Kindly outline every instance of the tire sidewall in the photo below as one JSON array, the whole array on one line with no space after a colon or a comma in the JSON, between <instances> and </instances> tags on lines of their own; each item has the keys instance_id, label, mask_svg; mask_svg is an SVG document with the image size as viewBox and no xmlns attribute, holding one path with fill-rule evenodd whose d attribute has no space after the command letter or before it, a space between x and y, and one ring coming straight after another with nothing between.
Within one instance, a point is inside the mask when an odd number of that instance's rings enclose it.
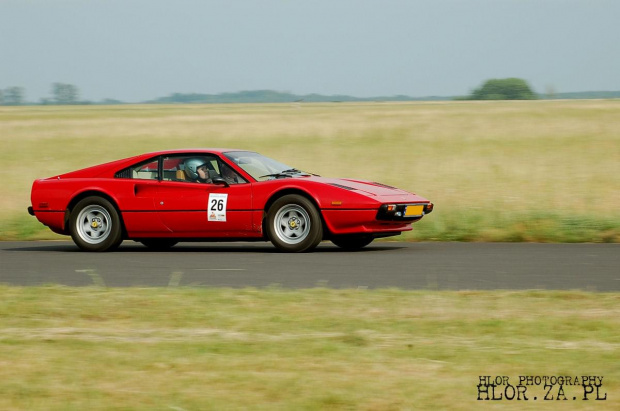
<instances>
[{"instance_id":1,"label":"tire sidewall","mask_svg":"<svg viewBox=\"0 0 620 411\"><path fill-rule=\"evenodd\" d=\"M79 201L71 211L69 222L69 230L74 243L81 249L85 251L94 251L98 252L111 250L117 247L122 241L122 226L119 214L111 202L102 197L90 196ZM108 235L103 241L93 244L86 241L80 236L78 225L78 217L83 209L93 205L101 207L109 214L111 227Z\"/></svg>"},{"instance_id":2,"label":"tire sidewall","mask_svg":"<svg viewBox=\"0 0 620 411\"><path fill-rule=\"evenodd\" d=\"M322 219L320 213L312 202L303 196L296 194L290 194L277 199L271 206L268 211L266 221L266 234L275 247L282 251L289 252L303 252L312 250L319 244L322 239L323 233ZM301 207L307 212L309 219L310 227L308 235L301 242L293 244L283 241L276 232L275 223L275 217L282 208L289 205L296 205Z\"/></svg>"}]
</instances>

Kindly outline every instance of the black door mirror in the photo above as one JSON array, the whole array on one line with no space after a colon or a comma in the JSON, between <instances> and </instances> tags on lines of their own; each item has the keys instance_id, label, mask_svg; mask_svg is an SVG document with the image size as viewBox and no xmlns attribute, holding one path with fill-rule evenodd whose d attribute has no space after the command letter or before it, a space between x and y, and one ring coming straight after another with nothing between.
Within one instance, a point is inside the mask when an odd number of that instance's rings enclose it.
<instances>
[{"instance_id":1,"label":"black door mirror","mask_svg":"<svg viewBox=\"0 0 620 411\"><path fill-rule=\"evenodd\" d=\"M229 187L229 183L224 180L224 178L220 177L216 177L212 179L212 183L218 185L224 185L225 187Z\"/></svg>"}]
</instances>

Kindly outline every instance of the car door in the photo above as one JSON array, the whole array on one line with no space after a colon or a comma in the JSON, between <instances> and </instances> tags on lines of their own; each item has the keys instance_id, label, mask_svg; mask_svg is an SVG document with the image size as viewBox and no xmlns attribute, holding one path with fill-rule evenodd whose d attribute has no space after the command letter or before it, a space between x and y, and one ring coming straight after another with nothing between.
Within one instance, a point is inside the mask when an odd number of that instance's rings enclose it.
<instances>
[{"instance_id":1,"label":"car door","mask_svg":"<svg viewBox=\"0 0 620 411\"><path fill-rule=\"evenodd\" d=\"M239 237L246 237L252 232L252 185L248 183L236 184L218 184L181 180L171 177L162 179L159 183L155 200L155 205L161 220L167 228L180 237L202 237L206 238ZM182 172L184 161L191 157L186 156L179 159L177 168ZM180 175L175 170L164 170L164 176ZM174 164L172 160L164 158L164 164ZM204 160L217 161L214 157L208 157Z\"/></svg>"}]
</instances>

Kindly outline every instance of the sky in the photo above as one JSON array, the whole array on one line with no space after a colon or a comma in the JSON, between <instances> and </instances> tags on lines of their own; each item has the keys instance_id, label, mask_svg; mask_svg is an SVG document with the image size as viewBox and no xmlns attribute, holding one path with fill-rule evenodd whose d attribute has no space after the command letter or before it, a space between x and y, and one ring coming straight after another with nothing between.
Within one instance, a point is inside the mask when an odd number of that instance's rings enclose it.
<instances>
[{"instance_id":1,"label":"sky","mask_svg":"<svg viewBox=\"0 0 620 411\"><path fill-rule=\"evenodd\" d=\"M110 98L137 103L178 92L212 94L250 90L272 90L300 94L349 95L359 97L406 95L414 97L467 95L489 78L519 77L527 81L536 92L620 91L620 0L62 0L0 0L0 89L16 86L24 88L27 102L51 97L52 84L57 82L77 85L81 99L95 101Z\"/></svg>"}]
</instances>

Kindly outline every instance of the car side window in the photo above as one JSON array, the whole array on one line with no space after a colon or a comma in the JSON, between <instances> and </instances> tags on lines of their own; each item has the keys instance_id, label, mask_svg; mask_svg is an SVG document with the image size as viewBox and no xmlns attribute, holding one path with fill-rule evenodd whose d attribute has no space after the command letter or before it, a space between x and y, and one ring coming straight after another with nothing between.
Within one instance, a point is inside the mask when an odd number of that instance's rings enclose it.
<instances>
[{"instance_id":1,"label":"car side window","mask_svg":"<svg viewBox=\"0 0 620 411\"><path fill-rule=\"evenodd\" d=\"M158 159L152 159L147 161L120 171L115 174L115 178L127 178L131 179L152 180L158 180Z\"/></svg>"},{"instance_id":2,"label":"car side window","mask_svg":"<svg viewBox=\"0 0 620 411\"><path fill-rule=\"evenodd\" d=\"M185 175L183 171L183 165L184 157L174 156L169 156L162 159L163 171L162 180L167 181L182 181L186 180Z\"/></svg>"},{"instance_id":3,"label":"car side window","mask_svg":"<svg viewBox=\"0 0 620 411\"><path fill-rule=\"evenodd\" d=\"M249 182L239 174L231 167L222 161L218 161L216 165L219 176L225 180L229 184L241 184Z\"/></svg>"},{"instance_id":4,"label":"car side window","mask_svg":"<svg viewBox=\"0 0 620 411\"><path fill-rule=\"evenodd\" d=\"M211 183L211 179L218 174L212 165L216 160L213 156L205 155L193 155L182 155L168 156L163 158L163 173L162 180L167 181L179 181L195 183Z\"/></svg>"}]
</instances>

